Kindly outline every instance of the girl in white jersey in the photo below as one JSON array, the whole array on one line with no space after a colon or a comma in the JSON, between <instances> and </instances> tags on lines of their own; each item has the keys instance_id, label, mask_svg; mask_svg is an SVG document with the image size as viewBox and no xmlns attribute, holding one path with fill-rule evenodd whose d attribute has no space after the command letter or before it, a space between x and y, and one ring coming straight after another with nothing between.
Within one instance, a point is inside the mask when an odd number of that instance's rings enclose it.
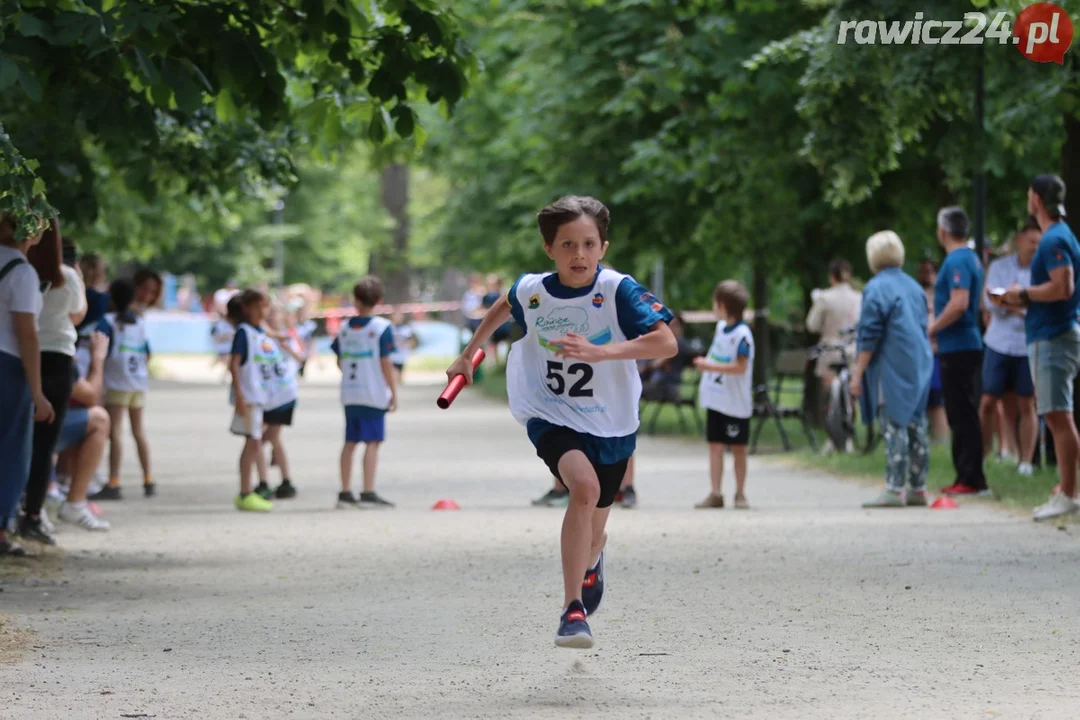
<instances>
[{"instance_id":1,"label":"girl in white jersey","mask_svg":"<svg viewBox=\"0 0 1080 720\"><path fill-rule=\"evenodd\" d=\"M269 340L277 349L271 369L266 407L263 418L264 427L263 442L271 444L272 450L272 465L278 466L282 476L282 483L275 489L271 489L262 476L255 492L265 498L290 499L296 497L296 490L290 480L289 464L282 436L283 427L292 426L292 420L298 397L298 372L302 358L298 344L290 335L286 326L284 309L278 303L271 306L267 321Z\"/></svg>"},{"instance_id":2,"label":"girl in white jersey","mask_svg":"<svg viewBox=\"0 0 1080 720\"><path fill-rule=\"evenodd\" d=\"M472 383L471 356L507 321L513 319L526 334L511 347L507 365L507 385L512 415L526 427L539 457L571 492L562 531L564 603L555 642L559 647L590 648L594 643L586 617L597 609L603 594L603 554L607 517L635 447L641 386L635 360L672 357L677 351L677 342L667 323L673 316L662 303L630 277L598 266L608 247L609 210L595 198L567 196L544 208L537 217L545 253L555 262L556 273L522 275L507 294L490 308L463 353L446 372L449 377L461 374Z\"/></svg>"},{"instance_id":3,"label":"girl in white jersey","mask_svg":"<svg viewBox=\"0 0 1080 720\"><path fill-rule=\"evenodd\" d=\"M754 340L751 330L741 319L750 297L742 284L734 280L725 280L716 287L713 300L714 310L719 320L708 356L696 358L693 363L702 373L699 389L699 401L707 411L706 435L709 449L711 490L709 496L695 506L700 509L725 507L721 491L725 448L730 450L734 459L736 482L735 509L749 509L745 493L747 466L747 447L750 431L750 419L753 413L752 396L752 373L754 354Z\"/></svg>"}]
</instances>

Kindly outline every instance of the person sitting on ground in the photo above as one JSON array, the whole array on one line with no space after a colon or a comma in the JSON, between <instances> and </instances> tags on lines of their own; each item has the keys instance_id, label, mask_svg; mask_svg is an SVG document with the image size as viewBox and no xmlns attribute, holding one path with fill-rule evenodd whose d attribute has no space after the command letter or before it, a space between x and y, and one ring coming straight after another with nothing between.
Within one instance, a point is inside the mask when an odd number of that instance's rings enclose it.
<instances>
[{"instance_id":1,"label":"person sitting on ground","mask_svg":"<svg viewBox=\"0 0 1080 720\"><path fill-rule=\"evenodd\" d=\"M103 372L104 362L109 350L109 337L95 330L89 337L90 353L89 373L85 376L78 374L71 391L71 405L64 417L56 449L71 470L71 482L65 499L58 511L59 519L92 531L106 531L111 528L108 522L95 516L90 510L87 500L88 488L103 457L110 434L110 419L107 411L100 404L104 393Z\"/></svg>"},{"instance_id":2,"label":"person sitting on ground","mask_svg":"<svg viewBox=\"0 0 1080 720\"><path fill-rule=\"evenodd\" d=\"M913 279L903 272L904 247L897 233L888 230L873 234L867 241L866 248L869 267L875 274L864 290L857 335L857 357L851 380L851 392L856 398L866 394L871 409L876 408L886 443L886 489L862 507L927 506L928 446L926 412L933 362L929 336L925 292ZM905 486L910 487L905 498Z\"/></svg>"}]
</instances>

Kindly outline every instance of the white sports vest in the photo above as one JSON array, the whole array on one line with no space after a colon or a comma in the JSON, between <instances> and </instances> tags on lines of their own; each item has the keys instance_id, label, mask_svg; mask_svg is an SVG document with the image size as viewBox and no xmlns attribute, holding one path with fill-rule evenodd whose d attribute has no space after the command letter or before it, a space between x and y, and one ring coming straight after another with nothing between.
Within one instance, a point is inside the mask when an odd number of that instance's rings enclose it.
<instances>
[{"instance_id":1,"label":"white sports vest","mask_svg":"<svg viewBox=\"0 0 1080 720\"><path fill-rule=\"evenodd\" d=\"M410 354L409 342L414 336L414 331L410 325L404 325L402 326L394 326L393 330L395 346L395 350L390 356L391 362L397 365L404 365L407 361Z\"/></svg>"},{"instance_id":2,"label":"white sports vest","mask_svg":"<svg viewBox=\"0 0 1080 720\"><path fill-rule=\"evenodd\" d=\"M246 334L247 348L247 356L240 368L240 385L247 403L261 406L268 410L277 408L297 399L297 389L295 377L289 374L285 356L275 340L266 335L262 330L242 322L236 332Z\"/></svg>"},{"instance_id":3,"label":"white sports vest","mask_svg":"<svg viewBox=\"0 0 1080 720\"><path fill-rule=\"evenodd\" d=\"M700 405L733 418L750 418L753 413L752 394L754 351L754 341L751 329L742 322L729 332L724 332L726 325L718 321L707 359L719 363L734 363L737 358L738 347L744 339L750 347L749 366L746 373L737 375L708 372L702 373L699 388Z\"/></svg>"},{"instance_id":4,"label":"white sports vest","mask_svg":"<svg viewBox=\"0 0 1080 720\"><path fill-rule=\"evenodd\" d=\"M104 317L112 328L112 343L110 351L104 363L104 384L106 389L121 392L144 392L149 389L148 358L146 350L147 340L145 321L140 317L133 323L120 323L115 313L110 313Z\"/></svg>"},{"instance_id":5,"label":"white sports vest","mask_svg":"<svg viewBox=\"0 0 1080 720\"><path fill-rule=\"evenodd\" d=\"M359 405L383 409L389 408L391 392L382 371L380 348L380 339L391 323L388 319L374 316L362 327L350 327L348 322L344 323L338 334L338 350L342 369L341 402L347 406Z\"/></svg>"},{"instance_id":6,"label":"white sports vest","mask_svg":"<svg viewBox=\"0 0 1080 720\"><path fill-rule=\"evenodd\" d=\"M592 364L556 356L554 342L572 332L588 338L595 345L623 342L627 339L619 326L615 298L619 285L627 276L606 268L601 270L592 289L582 297L567 299L556 298L546 291L542 281L550 274L526 274L516 284L516 299L522 309L526 328L526 335L512 345L507 364L507 386L511 412L520 423L536 418L599 437L620 437L635 433L639 426L638 411L641 383L635 362L631 360L609 361Z\"/></svg>"},{"instance_id":7,"label":"white sports vest","mask_svg":"<svg viewBox=\"0 0 1080 720\"><path fill-rule=\"evenodd\" d=\"M228 355L231 350L232 344L236 331L232 324L225 320L219 319L212 326L212 340L215 351L218 355Z\"/></svg>"}]
</instances>

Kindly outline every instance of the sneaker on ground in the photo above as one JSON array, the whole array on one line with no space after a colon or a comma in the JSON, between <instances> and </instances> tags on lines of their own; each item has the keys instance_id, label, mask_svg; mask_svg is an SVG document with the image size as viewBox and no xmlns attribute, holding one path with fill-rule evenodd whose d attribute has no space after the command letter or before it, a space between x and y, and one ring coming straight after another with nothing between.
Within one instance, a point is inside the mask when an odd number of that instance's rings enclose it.
<instances>
[{"instance_id":1,"label":"sneaker on ground","mask_svg":"<svg viewBox=\"0 0 1080 720\"><path fill-rule=\"evenodd\" d=\"M722 495L710 493L704 500L694 505L696 509L711 509L713 508L720 509L724 508L724 499Z\"/></svg>"},{"instance_id":2,"label":"sneaker on ground","mask_svg":"<svg viewBox=\"0 0 1080 720\"><path fill-rule=\"evenodd\" d=\"M393 503L389 502L373 491L371 492L362 492L359 499L360 505L365 508L371 508L386 509L395 507Z\"/></svg>"},{"instance_id":3,"label":"sneaker on ground","mask_svg":"<svg viewBox=\"0 0 1080 720\"><path fill-rule=\"evenodd\" d=\"M23 539L41 543L46 545L55 546L56 544L55 538L43 527L40 520L33 520L23 515L18 526L18 535Z\"/></svg>"},{"instance_id":4,"label":"sneaker on ground","mask_svg":"<svg viewBox=\"0 0 1080 720\"><path fill-rule=\"evenodd\" d=\"M736 509L747 510L751 508L746 497L742 494L736 494L734 500L734 508Z\"/></svg>"},{"instance_id":5,"label":"sneaker on ground","mask_svg":"<svg viewBox=\"0 0 1080 720\"><path fill-rule=\"evenodd\" d=\"M566 505L569 498L569 492L563 492L555 489L551 489L543 496L531 502L532 506L543 507L557 507Z\"/></svg>"},{"instance_id":6,"label":"sneaker on ground","mask_svg":"<svg viewBox=\"0 0 1080 720\"><path fill-rule=\"evenodd\" d=\"M929 505L927 490L910 490L905 495L906 505L924 507Z\"/></svg>"},{"instance_id":7,"label":"sneaker on ground","mask_svg":"<svg viewBox=\"0 0 1080 720\"><path fill-rule=\"evenodd\" d=\"M43 527L50 535L55 533L55 526L50 519L45 508L43 508L40 515L40 521Z\"/></svg>"},{"instance_id":8,"label":"sneaker on ground","mask_svg":"<svg viewBox=\"0 0 1080 720\"><path fill-rule=\"evenodd\" d=\"M875 498L862 504L863 508L905 507L905 502L903 494L889 489L885 489Z\"/></svg>"},{"instance_id":9,"label":"sneaker on ground","mask_svg":"<svg viewBox=\"0 0 1080 720\"><path fill-rule=\"evenodd\" d=\"M359 502L350 490L345 492L340 492L337 499L336 508L338 509L359 508Z\"/></svg>"},{"instance_id":10,"label":"sneaker on ground","mask_svg":"<svg viewBox=\"0 0 1080 720\"><path fill-rule=\"evenodd\" d=\"M238 510L248 512L269 512L272 508L272 503L255 492L251 492L246 495L238 495L235 500L235 504Z\"/></svg>"},{"instance_id":11,"label":"sneaker on ground","mask_svg":"<svg viewBox=\"0 0 1080 720\"><path fill-rule=\"evenodd\" d=\"M1018 472L1021 476L1029 477L1033 475L1033 465L1028 462L1022 462L1017 466Z\"/></svg>"},{"instance_id":12,"label":"sneaker on ground","mask_svg":"<svg viewBox=\"0 0 1080 720\"><path fill-rule=\"evenodd\" d=\"M297 493L295 488L289 480L283 480L281 484L276 489L273 496L277 499L291 499L296 497Z\"/></svg>"},{"instance_id":13,"label":"sneaker on ground","mask_svg":"<svg viewBox=\"0 0 1080 720\"><path fill-rule=\"evenodd\" d=\"M583 604L576 600L569 605L560 618L560 623L555 640L556 646L564 648L589 649L594 646L594 641L588 624L586 620L586 614Z\"/></svg>"},{"instance_id":14,"label":"sneaker on ground","mask_svg":"<svg viewBox=\"0 0 1080 720\"><path fill-rule=\"evenodd\" d=\"M582 603L587 615L593 615L599 606L604 592L604 551L602 550L595 566L586 571L582 587Z\"/></svg>"},{"instance_id":15,"label":"sneaker on ground","mask_svg":"<svg viewBox=\"0 0 1080 720\"><path fill-rule=\"evenodd\" d=\"M254 492L264 499L269 500L273 495L273 490L268 485L266 481L260 481L254 489Z\"/></svg>"},{"instance_id":16,"label":"sneaker on ground","mask_svg":"<svg viewBox=\"0 0 1080 720\"><path fill-rule=\"evenodd\" d=\"M622 508L632 509L637 506L637 501L636 492L632 486L628 486L622 490L620 499L618 500Z\"/></svg>"},{"instance_id":17,"label":"sneaker on ground","mask_svg":"<svg viewBox=\"0 0 1080 720\"><path fill-rule=\"evenodd\" d=\"M121 490L119 486L112 486L106 485L97 492L92 495L90 495L88 499L96 501L117 501L122 500Z\"/></svg>"},{"instance_id":18,"label":"sneaker on ground","mask_svg":"<svg viewBox=\"0 0 1080 720\"><path fill-rule=\"evenodd\" d=\"M987 488L978 489L961 483L957 483L952 486L947 488L942 488L941 492L945 495L967 497L988 497L992 495L991 489Z\"/></svg>"},{"instance_id":19,"label":"sneaker on ground","mask_svg":"<svg viewBox=\"0 0 1080 720\"><path fill-rule=\"evenodd\" d=\"M108 522L97 517L93 514L86 503L77 505L69 502L63 502L58 513L58 518L63 521L76 525L90 531L105 531L109 530L111 526Z\"/></svg>"},{"instance_id":20,"label":"sneaker on ground","mask_svg":"<svg viewBox=\"0 0 1080 720\"><path fill-rule=\"evenodd\" d=\"M144 493L144 497L148 498L156 495L156 487L154 483L145 483L143 486Z\"/></svg>"},{"instance_id":21,"label":"sneaker on ground","mask_svg":"<svg viewBox=\"0 0 1080 720\"><path fill-rule=\"evenodd\" d=\"M1033 510L1033 520L1040 521L1052 519L1080 512L1080 505L1073 499L1060 492L1051 496L1050 500L1044 505L1037 507Z\"/></svg>"}]
</instances>

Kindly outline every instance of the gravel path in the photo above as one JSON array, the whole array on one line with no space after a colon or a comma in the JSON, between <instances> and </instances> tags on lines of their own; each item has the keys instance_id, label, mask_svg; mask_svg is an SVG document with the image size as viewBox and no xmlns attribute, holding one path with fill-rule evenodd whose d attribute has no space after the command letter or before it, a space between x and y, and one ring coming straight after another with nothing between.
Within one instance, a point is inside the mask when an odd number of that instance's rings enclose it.
<instances>
[{"instance_id":1,"label":"gravel path","mask_svg":"<svg viewBox=\"0 0 1080 720\"><path fill-rule=\"evenodd\" d=\"M611 718L1075 718L1080 707L1080 544L1075 527L1061 532L975 503L956 511L862 511L867 488L753 459L748 493L753 512L691 510L706 489L705 449L696 443L642 438L638 457L641 509L612 513L607 597L592 623L598 648L585 652L556 649L552 641L561 602L557 538L562 512L528 507L549 483L542 465L504 406L467 392L449 412L435 409L436 386L406 387L401 411L390 418L379 489L400 507L386 512L334 511L341 417L333 386L305 386L295 427L287 435L301 496L266 515L239 514L231 506L238 442L224 432L229 418L222 387L166 385L152 392L148 415L160 495L107 506L115 530L98 536L63 527L60 539L67 556L44 573L7 568L0 608L14 627L35 630L24 650L0 653L0 717L5 718ZM458 500L460 512L431 512L440 497Z\"/></svg>"}]
</instances>

